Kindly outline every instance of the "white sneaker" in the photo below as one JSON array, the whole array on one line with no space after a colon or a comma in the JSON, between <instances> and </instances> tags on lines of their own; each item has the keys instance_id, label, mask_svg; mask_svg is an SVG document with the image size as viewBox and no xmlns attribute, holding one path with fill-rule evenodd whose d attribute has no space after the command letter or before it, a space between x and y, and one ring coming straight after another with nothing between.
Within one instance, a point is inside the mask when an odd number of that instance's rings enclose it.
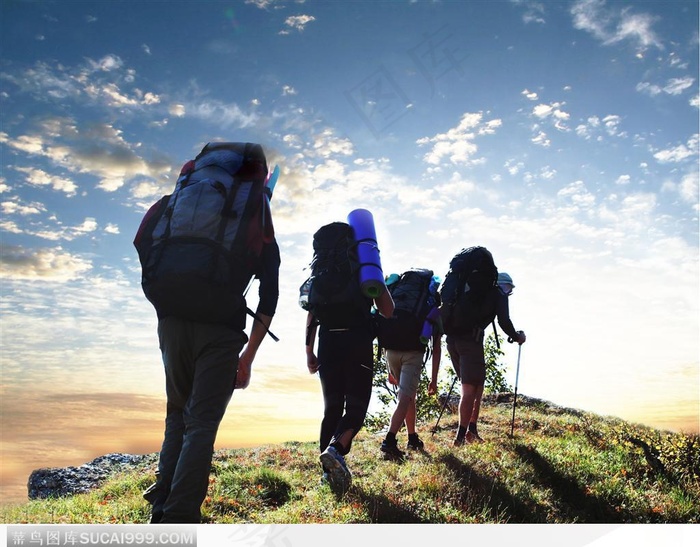
<instances>
[{"instance_id":1,"label":"white sneaker","mask_svg":"<svg viewBox=\"0 0 700 547\"><path fill-rule=\"evenodd\" d=\"M320 456L321 463L328 476L328 480L333 490L338 491L342 494L348 490L351 484L351 474L346 464L344 457L333 446L329 446Z\"/></svg>"}]
</instances>

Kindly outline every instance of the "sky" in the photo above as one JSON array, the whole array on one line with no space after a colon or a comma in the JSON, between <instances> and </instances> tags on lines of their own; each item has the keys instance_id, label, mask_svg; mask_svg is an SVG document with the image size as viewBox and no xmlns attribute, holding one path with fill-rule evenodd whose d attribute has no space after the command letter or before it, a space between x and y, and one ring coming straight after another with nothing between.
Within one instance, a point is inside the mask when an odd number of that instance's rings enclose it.
<instances>
[{"instance_id":1,"label":"sky","mask_svg":"<svg viewBox=\"0 0 700 547\"><path fill-rule=\"evenodd\" d=\"M281 171L271 206L282 257L280 298L272 329L281 341L266 340L256 356L250 388L235 393L219 433L218 448L316 440L323 408L318 378L306 371L304 347L305 312L298 305L299 288L309 273L312 233L323 224L345 220L352 209L365 208L373 214L385 274L423 266L444 277L452 256L465 246L485 245L517 285L509 304L514 325L528 335L518 360L517 347L504 344L507 381L521 393L557 404L670 430L698 433L700 410L698 219L698 3L694 1L303 1L267 0L178 2L144 1L72 2L3 0L0 6L0 209L2 501L25 497L26 478L33 468L81 464L109 452L152 453L160 448L165 407L163 370L157 343L155 312L141 292L139 263L132 241L147 206L172 190L179 168L209 141L258 141ZM254 309L258 296L254 285L247 303Z\"/></svg>"}]
</instances>

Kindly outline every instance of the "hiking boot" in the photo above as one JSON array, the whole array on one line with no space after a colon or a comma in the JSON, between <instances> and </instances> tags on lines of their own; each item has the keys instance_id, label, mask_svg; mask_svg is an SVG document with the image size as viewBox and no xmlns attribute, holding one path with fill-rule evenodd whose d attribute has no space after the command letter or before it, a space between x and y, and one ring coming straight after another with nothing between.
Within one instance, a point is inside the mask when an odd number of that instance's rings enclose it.
<instances>
[{"instance_id":1,"label":"hiking boot","mask_svg":"<svg viewBox=\"0 0 700 547\"><path fill-rule=\"evenodd\" d=\"M335 447L329 446L320 456L320 460L327 477L329 483L331 487L336 493L343 494L348 490L351 484L351 474L347 466L343 455L339 453Z\"/></svg>"},{"instance_id":2,"label":"hiking boot","mask_svg":"<svg viewBox=\"0 0 700 547\"><path fill-rule=\"evenodd\" d=\"M407 445L407 449L414 450L424 450L424 443L419 437L417 433L415 434L409 434Z\"/></svg>"},{"instance_id":3,"label":"hiking boot","mask_svg":"<svg viewBox=\"0 0 700 547\"><path fill-rule=\"evenodd\" d=\"M466 443L465 438L466 437L459 437L459 436L455 438L453 442L453 446L457 447L462 446Z\"/></svg>"},{"instance_id":4,"label":"hiking boot","mask_svg":"<svg viewBox=\"0 0 700 547\"><path fill-rule=\"evenodd\" d=\"M473 431L468 431L466 435L466 442L469 443L483 443L484 441L478 434L477 432Z\"/></svg>"},{"instance_id":5,"label":"hiking boot","mask_svg":"<svg viewBox=\"0 0 700 547\"><path fill-rule=\"evenodd\" d=\"M152 505L150 523L154 524L162 521L164 514L163 509L167 495L161 483L158 479L154 484L150 485L142 494L144 499Z\"/></svg>"},{"instance_id":6,"label":"hiking boot","mask_svg":"<svg viewBox=\"0 0 700 547\"><path fill-rule=\"evenodd\" d=\"M398 448L396 441L392 442L394 443L389 442L385 439L382 443L380 450L384 455L385 459L390 460L403 460L406 454Z\"/></svg>"}]
</instances>

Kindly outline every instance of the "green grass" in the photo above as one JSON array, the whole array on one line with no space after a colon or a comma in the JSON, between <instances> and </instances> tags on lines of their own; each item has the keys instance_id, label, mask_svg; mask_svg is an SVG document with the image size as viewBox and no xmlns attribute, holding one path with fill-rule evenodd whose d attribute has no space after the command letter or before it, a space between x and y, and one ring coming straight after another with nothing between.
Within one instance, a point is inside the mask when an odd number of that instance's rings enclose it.
<instances>
[{"instance_id":1,"label":"green grass","mask_svg":"<svg viewBox=\"0 0 700 547\"><path fill-rule=\"evenodd\" d=\"M353 487L339 500L327 485L321 485L317 443L292 442L249 449L220 450L214 455L209 491L202 510L205 522L217 523L700 523L700 443L697 436L664 432L618 420L560 408L535 400L524 400L517 408L514 437L509 436L512 407L508 403L483 405L480 433L487 442L455 448L452 443L457 417L445 414L435 435L429 434L433 423L422 426L426 452L413 453L402 463L382 460L378 449L383 435L364 430L359 434L347 459L353 475ZM2 507L3 523L147 523L150 509L140 494L155 479L153 462L125 474L114 476L100 488L88 494ZM398 438L405 443L405 431Z\"/></svg>"}]
</instances>

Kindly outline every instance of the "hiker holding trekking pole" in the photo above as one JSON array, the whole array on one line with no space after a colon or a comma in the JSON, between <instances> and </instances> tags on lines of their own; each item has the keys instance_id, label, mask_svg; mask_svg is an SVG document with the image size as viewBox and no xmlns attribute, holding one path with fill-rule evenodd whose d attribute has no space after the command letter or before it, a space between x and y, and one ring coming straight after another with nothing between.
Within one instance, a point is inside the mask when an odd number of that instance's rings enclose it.
<instances>
[{"instance_id":1,"label":"hiker holding trekking pole","mask_svg":"<svg viewBox=\"0 0 700 547\"><path fill-rule=\"evenodd\" d=\"M486 376L486 367L483 342L486 327L497 318L499 325L512 340L522 345L526 339L524 332L516 330L510 318L508 298L515 286L511 277L506 272L497 272L491 253L483 247L475 247L461 251L453 259L443 287L443 321L447 335L447 350L463 386L459 407L459 425L453 444L457 446L473 442L484 442L478 432L477 425Z\"/></svg>"}]
</instances>

